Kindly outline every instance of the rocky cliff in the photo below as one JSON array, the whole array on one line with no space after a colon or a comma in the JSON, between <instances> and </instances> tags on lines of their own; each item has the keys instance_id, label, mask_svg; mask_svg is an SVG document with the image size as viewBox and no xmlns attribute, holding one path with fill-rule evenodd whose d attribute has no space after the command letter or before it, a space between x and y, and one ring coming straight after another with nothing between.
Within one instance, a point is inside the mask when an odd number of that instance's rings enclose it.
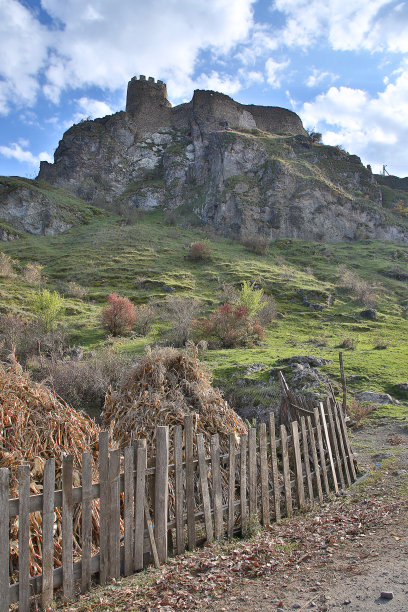
<instances>
[{"instance_id":1,"label":"rocky cliff","mask_svg":"<svg viewBox=\"0 0 408 612\"><path fill-rule=\"evenodd\" d=\"M189 219L205 223L228 235L260 234L269 239L288 237L328 241L374 238L408 241L408 227L403 215L398 216L383 206L383 192L375 178L357 157L339 149L312 142L295 113L281 108L239 104L227 96L212 91L196 91L191 102L174 107L168 102L166 84L142 77L129 81L126 111L73 126L64 135L55 153L53 165L42 161L39 178L64 189L96 206L118 209L122 207L150 209L160 206L174 211L175 218L181 223Z\"/></svg>"},{"instance_id":2,"label":"rocky cliff","mask_svg":"<svg viewBox=\"0 0 408 612\"><path fill-rule=\"evenodd\" d=\"M93 216L101 214L101 211L81 201L72 195L42 182L16 177L0 177L0 240L6 241L16 239L26 232L41 235L53 235L65 231L74 225L88 222Z\"/></svg>"}]
</instances>

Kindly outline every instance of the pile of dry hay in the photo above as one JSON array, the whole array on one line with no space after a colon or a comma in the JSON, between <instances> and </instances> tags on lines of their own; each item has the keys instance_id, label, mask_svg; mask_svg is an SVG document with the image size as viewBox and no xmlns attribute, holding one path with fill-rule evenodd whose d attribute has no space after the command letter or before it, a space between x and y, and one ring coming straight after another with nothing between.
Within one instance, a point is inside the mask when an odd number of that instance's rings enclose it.
<instances>
[{"instance_id":1,"label":"pile of dry hay","mask_svg":"<svg viewBox=\"0 0 408 612\"><path fill-rule=\"evenodd\" d=\"M31 495L42 494L43 470L45 461L49 458L55 458L56 466L56 489L61 489L62 457L71 453L74 457L74 486L79 486L82 461L81 452L91 452L95 461L98 440L99 428L94 421L78 412L59 398L43 384L36 383L31 380L28 373L24 372L19 364L14 361L11 366L6 368L0 364L0 467L10 468L10 496L18 497L17 469L19 465L29 463L31 470ZM30 569L32 574L41 573L41 513L30 513ZM62 517L61 508L55 508L56 519L55 546L54 560L56 565L61 565ZM10 563L13 570L18 567L18 520L14 519L11 526ZM79 504L74 511L74 550L80 550L81 507ZM93 523L97 534L99 522L97 503L93 504Z\"/></svg>"},{"instance_id":2,"label":"pile of dry hay","mask_svg":"<svg viewBox=\"0 0 408 612\"><path fill-rule=\"evenodd\" d=\"M197 357L197 351L194 346L192 350L178 351L172 348L150 350L132 370L118 391L109 390L105 400L103 416L105 422L111 429L113 438L122 448L136 438L146 438L150 452L152 452L156 425L166 425L170 426L170 442L172 438L172 430L175 425L183 425L184 415L194 414L194 434L203 433L208 451L211 434L219 433L221 450L228 452L228 435L234 432L237 438L247 431L243 421L223 398L219 390L212 386L209 372L204 367Z\"/></svg>"}]
</instances>

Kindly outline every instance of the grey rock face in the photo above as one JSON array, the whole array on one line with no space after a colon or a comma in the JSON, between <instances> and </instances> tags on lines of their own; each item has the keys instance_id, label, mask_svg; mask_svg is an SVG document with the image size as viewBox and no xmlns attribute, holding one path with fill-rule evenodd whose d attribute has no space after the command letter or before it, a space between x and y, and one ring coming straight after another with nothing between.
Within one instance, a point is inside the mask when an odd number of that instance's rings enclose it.
<instances>
[{"instance_id":1,"label":"grey rock face","mask_svg":"<svg viewBox=\"0 0 408 612\"><path fill-rule=\"evenodd\" d=\"M97 206L140 208L148 210L160 206L170 210L181 209L183 219L190 217L212 226L226 235L243 237L249 234L261 235L267 239L288 238L328 241L338 241L373 238L408 241L408 227L401 222L391 223L381 207L382 193L373 176L361 163L360 159L336 148L312 143L296 114L285 109L239 104L227 96L209 91L196 91L191 102L171 108L163 85L138 79L131 81L128 92L128 111L75 125L65 133L54 155L54 165L42 161L39 177L63 188Z\"/></svg>"}]
</instances>

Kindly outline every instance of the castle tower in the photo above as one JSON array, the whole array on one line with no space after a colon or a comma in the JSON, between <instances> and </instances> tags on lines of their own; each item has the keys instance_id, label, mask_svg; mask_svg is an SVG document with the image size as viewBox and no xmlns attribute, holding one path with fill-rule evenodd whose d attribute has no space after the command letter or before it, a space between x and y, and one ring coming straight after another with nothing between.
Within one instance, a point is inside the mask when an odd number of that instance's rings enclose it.
<instances>
[{"instance_id":1,"label":"castle tower","mask_svg":"<svg viewBox=\"0 0 408 612\"><path fill-rule=\"evenodd\" d=\"M129 81L127 91L126 112L132 114L137 114L145 107L165 107L170 108L171 104L167 98L167 91L166 84L159 80L155 82L154 78L150 77L147 80L144 75L140 75L140 79L134 77Z\"/></svg>"}]
</instances>

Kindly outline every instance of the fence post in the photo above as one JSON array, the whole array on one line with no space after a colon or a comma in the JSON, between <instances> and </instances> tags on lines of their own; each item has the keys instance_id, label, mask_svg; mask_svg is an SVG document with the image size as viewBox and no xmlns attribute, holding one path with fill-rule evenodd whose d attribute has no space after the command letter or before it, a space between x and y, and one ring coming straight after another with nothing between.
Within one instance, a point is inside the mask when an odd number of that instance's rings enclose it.
<instances>
[{"instance_id":1,"label":"fence post","mask_svg":"<svg viewBox=\"0 0 408 612\"><path fill-rule=\"evenodd\" d=\"M169 430L168 426L157 426L156 431L156 459L155 482L155 519L154 532L159 560L162 564L167 558L167 544L168 536L167 529L168 507L168 473L169 451Z\"/></svg>"},{"instance_id":2,"label":"fence post","mask_svg":"<svg viewBox=\"0 0 408 612\"><path fill-rule=\"evenodd\" d=\"M269 423L269 427L271 450L272 475L274 500L275 518L276 522L279 522L281 518L280 499L280 491L278 475L277 453L276 442L275 419L274 414L270 412Z\"/></svg>"},{"instance_id":3,"label":"fence post","mask_svg":"<svg viewBox=\"0 0 408 612\"><path fill-rule=\"evenodd\" d=\"M307 434L305 417L303 415L301 418L301 425L303 448L303 452L304 460L307 482L307 487L309 499L313 505L314 499L313 486L312 482L310 466L309 450L308 443L308 439Z\"/></svg>"},{"instance_id":4,"label":"fence post","mask_svg":"<svg viewBox=\"0 0 408 612\"><path fill-rule=\"evenodd\" d=\"M136 474L135 501L135 526L134 549L134 571L143 569L144 530L145 502L145 491L146 485L145 481L147 461L147 448L145 439L141 439L137 441L136 454L137 455L136 462L137 469Z\"/></svg>"},{"instance_id":5,"label":"fence post","mask_svg":"<svg viewBox=\"0 0 408 612\"><path fill-rule=\"evenodd\" d=\"M247 434L242 434L240 444L240 479L241 523L241 531L243 536L245 536L247 531L248 519L247 496Z\"/></svg>"},{"instance_id":6,"label":"fence post","mask_svg":"<svg viewBox=\"0 0 408 612\"><path fill-rule=\"evenodd\" d=\"M292 516L293 510L291 492L290 474L289 465L288 442L288 438L285 424L282 424L280 429L281 435L282 458L283 466L284 488L285 492L286 508L286 514L288 518Z\"/></svg>"},{"instance_id":7,"label":"fence post","mask_svg":"<svg viewBox=\"0 0 408 612\"><path fill-rule=\"evenodd\" d=\"M334 487L335 492L338 493L338 485L335 468L333 458L330 441L326 420L324 411L324 407L322 401L319 405L320 407L321 419L323 428L323 432L326 440L326 443L329 459L332 475Z\"/></svg>"},{"instance_id":8,"label":"fence post","mask_svg":"<svg viewBox=\"0 0 408 612\"><path fill-rule=\"evenodd\" d=\"M106 583L108 577L109 561L109 523L108 519L109 515L109 483L108 479L109 475L109 436L108 431L101 431L99 435L99 471L100 493L100 584L103 585Z\"/></svg>"},{"instance_id":9,"label":"fence post","mask_svg":"<svg viewBox=\"0 0 408 612\"><path fill-rule=\"evenodd\" d=\"M195 520L194 484L193 446L193 418L191 414L184 416L185 449L186 482L186 496L187 518L188 544L188 548L190 551L195 548L196 543Z\"/></svg>"},{"instance_id":10,"label":"fence post","mask_svg":"<svg viewBox=\"0 0 408 612\"><path fill-rule=\"evenodd\" d=\"M19 507L18 530L18 543L19 563L18 567L19 573L19 612L29 612L30 606L29 600L30 594L29 552L30 525L29 520L30 475L30 469L28 465L20 465L18 469L19 483Z\"/></svg>"},{"instance_id":11,"label":"fence post","mask_svg":"<svg viewBox=\"0 0 408 612\"><path fill-rule=\"evenodd\" d=\"M291 425L292 431L292 437L294 450L295 460L295 464L296 486L298 501L299 509L303 509L305 505L305 496L303 480L303 475L301 457L299 438L298 425L297 421L292 421Z\"/></svg>"},{"instance_id":12,"label":"fence post","mask_svg":"<svg viewBox=\"0 0 408 612\"><path fill-rule=\"evenodd\" d=\"M266 427L266 423L261 423L259 432L260 444L260 465L261 487L262 511L262 523L265 527L270 521L269 490L269 478L268 461L267 448Z\"/></svg>"},{"instance_id":13,"label":"fence post","mask_svg":"<svg viewBox=\"0 0 408 612\"><path fill-rule=\"evenodd\" d=\"M205 454L205 447L203 434L197 434L197 446L199 465L199 470L204 514L206 533L208 542L211 542L214 538L213 526L212 524L211 507L208 483L208 469Z\"/></svg>"},{"instance_id":14,"label":"fence post","mask_svg":"<svg viewBox=\"0 0 408 612\"><path fill-rule=\"evenodd\" d=\"M9 612L9 472L8 468L0 468L0 612Z\"/></svg>"},{"instance_id":15,"label":"fence post","mask_svg":"<svg viewBox=\"0 0 408 612\"><path fill-rule=\"evenodd\" d=\"M235 434L231 433L229 436L229 471L228 504L228 519L227 528L228 538L232 539L233 535L234 521L234 513L235 491Z\"/></svg>"},{"instance_id":16,"label":"fence post","mask_svg":"<svg viewBox=\"0 0 408 612\"><path fill-rule=\"evenodd\" d=\"M320 469L318 459L316 447L316 443L314 433L311 417L307 415L307 423L310 441L313 461L315 477L316 479L316 484L319 501L321 504L323 501L323 494L322 490Z\"/></svg>"},{"instance_id":17,"label":"fence post","mask_svg":"<svg viewBox=\"0 0 408 612\"><path fill-rule=\"evenodd\" d=\"M183 477L183 459L182 436L182 427L178 424L174 429L174 453L175 475L175 509L176 531L176 546L177 554L183 554L185 549L184 530L184 500Z\"/></svg>"},{"instance_id":18,"label":"fence post","mask_svg":"<svg viewBox=\"0 0 408 612\"><path fill-rule=\"evenodd\" d=\"M322 436L321 426L319 414L319 411L317 407L315 407L314 412L314 417L316 428L318 443L320 460L326 494L330 496L330 491L328 479L326 462Z\"/></svg>"},{"instance_id":19,"label":"fence post","mask_svg":"<svg viewBox=\"0 0 408 612\"><path fill-rule=\"evenodd\" d=\"M82 538L82 563L81 590L83 593L89 590L91 582L91 572L92 538L92 505L91 498L92 476L92 457L91 453L82 453L82 530L81 534Z\"/></svg>"},{"instance_id":20,"label":"fence post","mask_svg":"<svg viewBox=\"0 0 408 612\"><path fill-rule=\"evenodd\" d=\"M109 461L109 476L110 498L109 542L109 551L110 566L109 577L117 579L120 577L120 450L114 450L110 452Z\"/></svg>"},{"instance_id":21,"label":"fence post","mask_svg":"<svg viewBox=\"0 0 408 612\"><path fill-rule=\"evenodd\" d=\"M53 530L54 520L54 501L55 479L55 459L51 458L46 461L44 468L43 497L42 530L42 536L43 538L42 545L42 607L45 609L51 605L53 598L53 584L54 552Z\"/></svg>"},{"instance_id":22,"label":"fence post","mask_svg":"<svg viewBox=\"0 0 408 612\"><path fill-rule=\"evenodd\" d=\"M257 468L256 445L256 428L249 428L248 451L248 460L249 464L248 468L249 492L249 513L251 518L254 519L257 515Z\"/></svg>"},{"instance_id":23,"label":"fence post","mask_svg":"<svg viewBox=\"0 0 408 612\"><path fill-rule=\"evenodd\" d=\"M134 511L134 451L133 446L127 446L124 451L124 575L127 576L133 573L133 552L134 548L133 541Z\"/></svg>"}]
</instances>

